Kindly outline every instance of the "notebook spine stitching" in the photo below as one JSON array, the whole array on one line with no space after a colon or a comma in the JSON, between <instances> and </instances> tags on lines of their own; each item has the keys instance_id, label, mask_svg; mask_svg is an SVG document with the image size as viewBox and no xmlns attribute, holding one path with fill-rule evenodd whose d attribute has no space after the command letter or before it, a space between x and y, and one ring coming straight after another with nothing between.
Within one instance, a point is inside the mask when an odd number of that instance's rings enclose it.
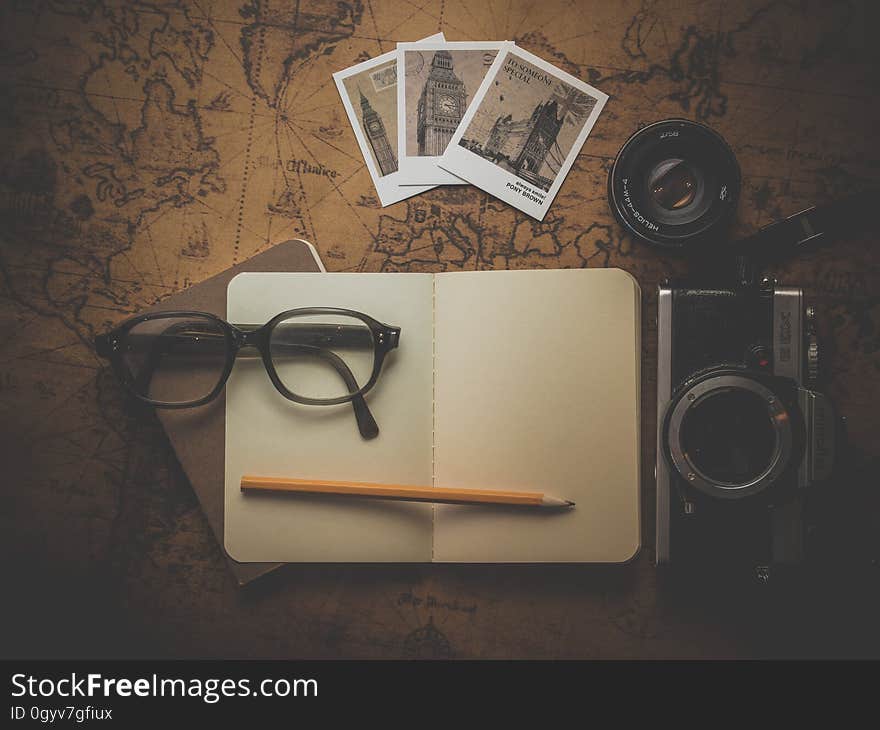
<instances>
[{"instance_id":1,"label":"notebook spine stitching","mask_svg":"<svg viewBox=\"0 0 880 730\"><path fill-rule=\"evenodd\" d=\"M431 486L436 487L435 457L436 453L436 380L436 274L431 274L432 288L432 406L431 415L432 419L431 444ZM434 562L435 552L435 526L437 505L431 504L431 561Z\"/></svg>"}]
</instances>

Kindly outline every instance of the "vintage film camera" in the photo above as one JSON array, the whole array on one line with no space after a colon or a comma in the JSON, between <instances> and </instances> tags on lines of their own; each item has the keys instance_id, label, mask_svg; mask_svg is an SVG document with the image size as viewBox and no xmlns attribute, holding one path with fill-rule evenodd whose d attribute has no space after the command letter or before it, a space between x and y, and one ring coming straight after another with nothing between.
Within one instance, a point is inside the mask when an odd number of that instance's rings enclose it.
<instances>
[{"instance_id":1,"label":"vintage film camera","mask_svg":"<svg viewBox=\"0 0 880 730\"><path fill-rule=\"evenodd\" d=\"M830 476L839 421L827 396L817 391L819 366L814 307L807 305L801 288L781 286L759 272L773 260L810 247L861 223L867 209L862 195L822 208L810 208L736 243L725 243L723 228L733 216L740 191L740 172L734 155L721 137L705 126L682 120L667 120L639 130L622 148L609 175L609 200L616 217L632 234L658 247L686 252L696 266L688 282L660 286L658 304L656 564L703 564L716 568L722 563L751 566L766 580L772 566L797 565L805 560L810 489Z\"/></svg>"},{"instance_id":2,"label":"vintage film camera","mask_svg":"<svg viewBox=\"0 0 880 730\"><path fill-rule=\"evenodd\" d=\"M834 456L835 415L827 397L817 391L818 355L812 308L805 306L801 288L777 286L769 279L760 286L705 288L660 286L658 310L658 395L656 559L659 565L682 559L691 562L703 557L714 562L728 557L730 563L747 559L755 566L802 563L805 550L806 503L811 485L828 478Z\"/></svg>"}]
</instances>

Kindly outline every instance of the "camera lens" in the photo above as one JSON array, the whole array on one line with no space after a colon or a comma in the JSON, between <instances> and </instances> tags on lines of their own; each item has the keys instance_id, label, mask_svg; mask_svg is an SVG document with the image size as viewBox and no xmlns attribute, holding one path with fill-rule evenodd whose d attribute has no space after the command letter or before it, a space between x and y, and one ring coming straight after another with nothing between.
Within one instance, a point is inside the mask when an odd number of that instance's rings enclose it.
<instances>
[{"instance_id":1,"label":"camera lens","mask_svg":"<svg viewBox=\"0 0 880 730\"><path fill-rule=\"evenodd\" d=\"M685 249L719 234L730 220L735 210L740 191L740 171L732 151L720 136L706 126L685 120L675 119L654 123L640 130L623 145L609 173L609 204L618 221L634 235L650 243L669 249Z\"/></svg>"},{"instance_id":2,"label":"camera lens","mask_svg":"<svg viewBox=\"0 0 880 730\"><path fill-rule=\"evenodd\" d=\"M692 465L710 481L727 486L737 486L753 482L770 468L777 446L773 421L762 398L750 391L735 388L714 391L692 406L682 422L681 441L686 456Z\"/></svg>"}]
</instances>

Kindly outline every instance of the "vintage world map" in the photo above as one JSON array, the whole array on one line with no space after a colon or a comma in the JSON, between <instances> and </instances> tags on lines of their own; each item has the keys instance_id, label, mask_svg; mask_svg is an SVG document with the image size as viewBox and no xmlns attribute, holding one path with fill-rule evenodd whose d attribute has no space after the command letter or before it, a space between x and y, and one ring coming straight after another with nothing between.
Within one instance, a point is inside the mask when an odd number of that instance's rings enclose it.
<instances>
[{"instance_id":1,"label":"vintage world map","mask_svg":"<svg viewBox=\"0 0 880 730\"><path fill-rule=\"evenodd\" d=\"M786 284L803 286L820 308L830 391L849 418L852 476L835 505L849 526L807 597L821 608L842 585L852 599L848 623L833 639L801 643L811 619L753 629L763 609L781 615L805 595L770 598L723 588L694 602L660 582L652 564L654 291L659 279L685 271L685 264L633 243L614 222L606 202L606 175L618 148L639 125L677 115L710 124L732 144L743 170L744 186L736 233L746 233L774 219L877 183L878 58L869 3L756 0L752 2L628 0L612 3L553 0L248 1L20 0L0 4L0 331L0 434L5 474L0 509L5 577L21 589L5 611L43 627L39 642L29 633L9 637L10 652L307 656L599 656L873 652L880 650L878 636L862 641L876 607L878 500L867 487L880 465L880 257L869 235L782 265L776 273ZM291 237L313 241L329 271L446 271L464 269L619 266L637 275L644 293L645 506L643 555L620 569L544 568L293 566L240 592L153 415L133 408L91 346L92 335L171 294ZM470 186L441 188L381 209L330 74L440 30L451 40L512 40L612 96L544 222L538 223ZM78 618L96 630L70 631Z\"/></svg>"}]
</instances>

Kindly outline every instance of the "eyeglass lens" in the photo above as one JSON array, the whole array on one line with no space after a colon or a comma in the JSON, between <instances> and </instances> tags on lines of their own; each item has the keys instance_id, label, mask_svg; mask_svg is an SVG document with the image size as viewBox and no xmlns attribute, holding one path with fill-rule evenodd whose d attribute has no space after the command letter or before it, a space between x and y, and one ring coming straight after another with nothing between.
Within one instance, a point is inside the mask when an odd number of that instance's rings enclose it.
<instances>
[{"instance_id":1,"label":"eyeglass lens","mask_svg":"<svg viewBox=\"0 0 880 730\"><path fill-rule=\"evenodd\" d=\"M188 315L150 319L136 324L126 334L120 342L122 360L130 374L132 386L138 394L154 401L169 404L185 404L200 400L211 394L221 381L227 360L228 346L225 331L216 320L196 315Z\"/></svg>"},{"instance_id":2,"label":"eyeglass lens","mask_svg":"<svg viewBox=\"0 0 880 730\"><path fill-rule=\"evenodd\" d=\"M313 399L332 399L346 396L361 389L368 383L374 367L375 351L373 334L367 324L356 317L338 314L307 314L290 316L277 324L270 333L269 348L273 365L280 380L289 391L301 397Z\"/></svg>"}]
</instances>

